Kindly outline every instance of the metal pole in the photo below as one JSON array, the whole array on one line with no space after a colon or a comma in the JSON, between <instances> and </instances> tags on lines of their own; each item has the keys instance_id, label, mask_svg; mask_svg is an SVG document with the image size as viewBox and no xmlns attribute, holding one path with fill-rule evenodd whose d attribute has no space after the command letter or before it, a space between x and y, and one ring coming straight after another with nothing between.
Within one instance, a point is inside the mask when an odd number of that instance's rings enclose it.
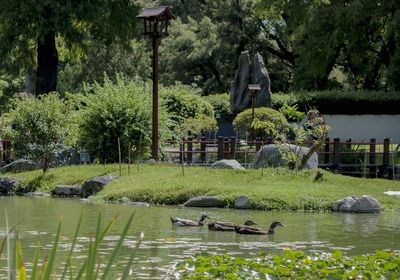
<instances>
[{"instance_id":1,"label":"metal pole","mask_svg":"<svg viewBox=\"0 0 400 280\"><path fill-rule=\"evenodd\" d=\"M153 84L152 113L152 158L157 161L158 159L158 56L159 38L155 36L151 39L153 39L153 49L152 66L153 70L152 77Z\"/></svg>"}]
</instances>

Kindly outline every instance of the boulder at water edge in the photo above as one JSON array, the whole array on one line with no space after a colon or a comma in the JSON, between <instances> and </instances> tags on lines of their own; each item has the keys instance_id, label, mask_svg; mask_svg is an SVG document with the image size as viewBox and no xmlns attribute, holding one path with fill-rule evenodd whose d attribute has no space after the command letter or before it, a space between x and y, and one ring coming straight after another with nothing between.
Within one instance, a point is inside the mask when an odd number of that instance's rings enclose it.
<instances>
[{"instance_id":1,"label":"boulder at water edge","mask_svg":"<svg viewBox=\"0 0 400 280\"><path fill-rule=\"evenodd\" d=\"M345 198L340 200L336 201L332 208L332 212L338 212L361 213L379 213L383 210L378 200L368 195L364 195L360 197L353 196Z\"/></svg>"},{"instance_id":2,"label":"boulder at water edge","mask_svg":"<svg viewBox=\"0 0 400 280\"><path fill-rule=\"evenodd\" d=\"M85 182L82 186L81 193L81 197L87 198L89 196L95 194L99 192L103 189L105 185L112 181L119 178L116 176L107 175L108 176L103 176L95 177Z\"/></svg>"},{"instance_id":3,"label":"boulder at water edge","mask_svg":"<svg viewBox=\"0 0 400 280\"><path fill-rule=\"evenodd\" d=\"M183 204L184 207L219 207L221 206L221 202L218 196L200 196L198 197L194 197L190 199Z\"/></svg>"},{"instance_id":4,"label":"boulder at water edge","mask_svg":"<svg viewBox=\"0 0 400 280\"><path fill-rule=\"evenodd\" d=\"M15 178L9 177L0 177L0 195L3 194L8 194L13 193L18 185L19 181Z\"/></svg>"},{"instance_id":5,"label":"boulder at water edge","mask_svg":"<svg viewBox=\"0 0 400 280\"><path fill-rule=\"evenodd\" d=\"M57 196L63 196L67 197L74 196L81 196L82 185L57 185L53 191L53 194Z\"/></svg>"},{"instance_id":6,"label":"boulder at water edge","mask_svg":"<svg viewBox=\"0 0 400 280\"><path fill-rule=\"evenodd\" d=\"M288 167L288 160L287 160L289 153L293 153L301 159L303 155L308 154L309 148L299 146L291 144L268 144L270 145L265 145L257 152L255 160L250 167L255 168L255 169L265 167ZM318 157L317 153L313 153L306 165L305 168L310 169L318 169Z\"/></svg>"},{"instance_id":7,"label":"boulder at water edge","mask_svg":"<svg viewBox=\"0 0 400 280\"><path fill-rule=\"evenodd\" d=\"M238 196L240 197L236 197L234 203L234 208L237 209L249 209L251 206L249 200L250 199L246 196Z\"/></svg>"},{"instance_id":8,"label":"boulder at water edge","mask_svg":"<svg viewBox=\"0 0 400 280\"><path fill-rule=\"evenodd\" d=\"M210 168L216 169L214 168L229 169L242 170L246 169L237 161L235 160L231 160L223 159L225 160L220 160L212 164Z\"/></svg>"}]
</instances>

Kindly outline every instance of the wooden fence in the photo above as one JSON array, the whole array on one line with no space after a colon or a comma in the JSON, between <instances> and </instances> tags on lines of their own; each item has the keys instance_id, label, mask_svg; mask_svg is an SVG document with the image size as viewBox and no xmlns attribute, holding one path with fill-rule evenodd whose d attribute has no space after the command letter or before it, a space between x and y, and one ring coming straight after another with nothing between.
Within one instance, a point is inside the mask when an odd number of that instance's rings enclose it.
<instances>
[{"instance_id":1,"label":"wooden fence","mask_svg":"<svg viewBox=\"0 0 400 280\"><path fill-rule=\"evenodd\" d=\"M371 139L367 142L354 142L349 139L342 141L337 137L332 140L328 138L317 153L319 158L319 167L336 171L340 173L356 175L368 177L377 177L392 176L395 172L395 163L399 161L398 154L398 149L391 149L390 139L386 138L381 142L377 142L376 139ZM168 141L169 146L168 153L172 154L174 159L180 162L185 162L191 164L210 164L218 160L225 159L235 159L244 165L248 165L263 145L275 143L269 138L264 140L258 139L254 141L243 142L233 137L229 138L219 137L213 140L208 140L204 137L200 139L189 138L179 142L175 141Z\"/></svg>"}]
</instances>

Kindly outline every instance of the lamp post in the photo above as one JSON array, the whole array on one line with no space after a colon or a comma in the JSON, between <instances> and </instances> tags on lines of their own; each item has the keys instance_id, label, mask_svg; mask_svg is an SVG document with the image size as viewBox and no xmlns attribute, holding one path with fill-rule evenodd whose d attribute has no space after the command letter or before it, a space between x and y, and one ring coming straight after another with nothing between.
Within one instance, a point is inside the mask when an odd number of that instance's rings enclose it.
<instances>
[{"instance_id":1,"label":"lamp post","mask_svg":"<svg viewBox=\"0 0 400 280\"><path fill-rule=\"evenodd\" d=\"M153 85L152 104L152 157L154 160L158 160L158 49L161 39L168 36L168 25L170 20L175 18L170 11L169 7L165 6L158 6L160 7L148 8L143 10L137 17L143 19L144 23L144 35L148 35L152 40L153 55L152 56L152 67L153 71L152 76Z\"/></svg>"},{"instance_id":2,"label":"lamp post","mask_svg":"<svg viewBox=\"0 0 400 280\"><path fill-rule=\"evenodd\" d=\"M253 122L255 115L255 100L258 94L261 89L260 85L258 84L248 84L248 89L250 93L252 102L252 122ZM253 127L251 132L253 141L254 141L255 135L255 130Z\"/></svg>"}]
</instances>

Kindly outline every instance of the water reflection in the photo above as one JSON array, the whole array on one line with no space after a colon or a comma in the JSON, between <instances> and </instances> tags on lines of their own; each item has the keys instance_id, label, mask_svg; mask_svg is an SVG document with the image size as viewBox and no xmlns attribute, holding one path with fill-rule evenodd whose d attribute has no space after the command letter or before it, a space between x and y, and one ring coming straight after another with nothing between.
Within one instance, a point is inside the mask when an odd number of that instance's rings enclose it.
<instances>
[{"instance_id":1,"label":"water reflection","mask_svg":"<svg viewBox=\"0 0 400 280\"><path fill-rule=\"evenodd\" d=\"M38 199L14 197L0 197L0 202L7 210L11 226L24 218L24 222L19 227L19 235L22 241L25 260L29 269L37 241L41 242L43 248L50 249L59 218L63 216L62 233L58 254L58 259L61 264L69 250L79 214L83 213L83 222L74 253L74 266L78 267L86 256L86 249L91 236L95 230L98 213L102 212L104 224L115 214L119 212L119 217L101 248L101 255L108 256L114 247L127 220L132 211L137 211L133 223L124 244L114 270L121 270L128 261L130 252L135 248L138 237L143 230L145 237L135 256L132 274L135 279L157 279L171 271L173 265L199 253L221 254L226 253L244 257L257 256L260 252L279 253L284 249L303 250L310 252L339 249L344 250L349 254L359 254L373 252L377 249L400 249L400 245L397 241L400 233L400 221L396 212L377 214L351 214L272 212L222 209L208 209L208 213L214 220L229 221L240 223L249 218L257 222L260 228L267 229L273 220L278 220L284 223L287 227L278 227L274 236L239 235L232 232L224 232L208 231L207 227L180 227L172 226L169 217L174 216L196 220L205 209L187 209L167 207L152 207L146 208L124 205L83 203L77 200L49 199ZM4 279L5 275L4 255L0 261L0 279ZM5 234L5 223L0 219L0 236Z\"/></svg>"}]
</instances>

